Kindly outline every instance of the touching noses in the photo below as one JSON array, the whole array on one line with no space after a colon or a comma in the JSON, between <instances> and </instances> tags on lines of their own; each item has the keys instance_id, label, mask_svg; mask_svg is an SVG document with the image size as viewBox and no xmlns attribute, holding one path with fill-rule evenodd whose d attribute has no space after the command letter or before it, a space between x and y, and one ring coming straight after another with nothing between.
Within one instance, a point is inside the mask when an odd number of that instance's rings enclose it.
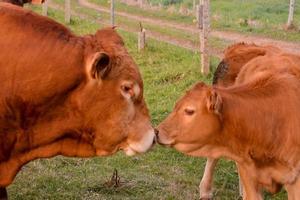
<instances>
[{"instance_id":1,"label":"touching noses","mask_svg":"<svg viewBox=\"0 0 300 200\"><path fill-rule=\"evenodd\" d=\"M159 130L156 128L154 128L155 137L154 138L153 144L157 143L160 144L159 141Z\"/></svg>"},{"instance_id":2,"label":"touching noses","mask_svg":"<svg viewBox=\"0 0 300 200\"><path fill-rule=\"evenodd\" d=\"M159 130L155 128L154 129L155 136L153 140L153 145L157 143L158 141Z\"/></svg>"}]
</instances>

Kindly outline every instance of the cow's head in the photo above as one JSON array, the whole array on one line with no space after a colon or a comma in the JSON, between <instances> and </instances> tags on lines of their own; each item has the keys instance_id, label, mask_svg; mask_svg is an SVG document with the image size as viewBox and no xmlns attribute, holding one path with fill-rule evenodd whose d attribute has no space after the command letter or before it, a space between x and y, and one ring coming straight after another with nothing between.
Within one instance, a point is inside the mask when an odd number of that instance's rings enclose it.
<instances>
[{"instance_id":1,"label":"cow's head","mask_svg":"<svg viewBox=\"0 0 300 200\"><path fill-rule=\"evenodd\" d=\"M190 153L201 148L206 144L209 144L212 139L216 137L213 136L220 130L220 114L222 107L222 101L219 95L211 88L210 88L203 83L198 83L177 102L175 108L169 115L158 127L158 131L159 131L157 139L160 144L171 146L184 153Z\"/></svg>"},{"instance_id":2,"label":"cow's head","mask_svg":"<svg viewBox=\"0 0 300 200\"><path fill-rule=\"evenodd\" d=\"M83 116L84 127L91 132L91 136L93 139L93 144L96 150L96 154L100 156L109 155L119 150L124 150L127 155L146 152L152 145L155 137L154 130L151 125L148 110L143 95L143 83L138 69L132 58L125 49L122 38L116 32L113 28L109 28L98 31L96 35L92 37L91 43L95 46L91 49L86 49L86 62L85 67L86 81L75 98L77 102L78 108Z\"/></svg>"}]
</instances>

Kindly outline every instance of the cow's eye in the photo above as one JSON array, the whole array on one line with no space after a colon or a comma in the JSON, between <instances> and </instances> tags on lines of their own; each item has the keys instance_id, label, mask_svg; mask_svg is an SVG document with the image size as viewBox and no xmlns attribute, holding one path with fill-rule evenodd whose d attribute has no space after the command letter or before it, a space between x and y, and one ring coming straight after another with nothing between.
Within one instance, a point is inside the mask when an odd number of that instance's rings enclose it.
<instances>
[{"instance_id":1,"label":"cow's eye","mask_svg":"<svg viewBox=\"0 0 300 200\"><path fill-rule=\"evenodd\" d=\"M128 93L132 88L131 86L127 85L122 85L121 88L124 92Z\"/></svg>"},{"instance_id":2,"label":"cow's eye","mask_svg":"<svg viewBox=\"0 0 300 200\"><path fill-rule=\"evenodd\" d=\"M132 82L128 81L124 81L121 85L121 94L127 99L131 99L135 97L134 84Z\"/></svg>"},{"instance_id":3,"label":"cow's eye","mask_svg":"<svg viewBox=\"0 0 300 200\"><path fill-rule=\"evenodd\" d=\"M194 114L195 112L196 111L192 108L185 108L184 112L186 113L184 114L190 115L190 116Z\"/></svg>"}]
</instances>

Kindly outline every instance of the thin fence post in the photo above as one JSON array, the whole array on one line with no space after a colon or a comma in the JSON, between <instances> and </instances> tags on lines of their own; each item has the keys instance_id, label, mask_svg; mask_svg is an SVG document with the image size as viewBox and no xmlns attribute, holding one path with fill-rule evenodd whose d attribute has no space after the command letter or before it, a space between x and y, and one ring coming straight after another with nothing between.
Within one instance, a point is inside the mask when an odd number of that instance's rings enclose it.
<instances>
[{"instance_id":1,"label":"thin fence post","mask_svg":"<svg viewBox=\"0 0 300 200\"><path fill-rule=\"evenodd\" d=\"M71 18L71 0L65 0L65 23L68 23L69 25Z\"/></svg>"},{"instance_id":2,"label":"thin fence post","mask_svg":"<svg viewBox=\"0 0 300 200\"><path fill-rule=\"evenodd\" d=\"M287 29L293 28L294 13L295 7L295 0L290 0L289 7L289 13L288 17L287 26L286 24Z\"/></svg>"},{"instance_id":3,"label":"thin fence post","mask_svg":"<svg viewBox=\"0 0 300 200\"><path fill-rule=\"evenodd\" d=\"M210 63L209 56L208 43L208 39L210 28L210 18L209 20L210 14L210 4L209 0L199 0L199 23L200 35L199 33L200 39L200 47L201 67L201 73L204 73L202 74L207 75L210 71Z\"/></svg>"},{"instance_id":4,"label":"thin fence post","mask_svg":"<svg viewBox=\"0 0 300 200\"><path fill-rule=\"evenodd\" d=\"M203 29L203 15L202 17L203 13L203 5L196 5L196 14L197 24L197 28L202 29Z\"/></svg>"},{"instance_id":5,"label":"thin fence post","mask_svg":"<svg viewBox=\"0 0 300 200\"><path fill-rule=\"evenodd\" d=\"M196 10L195 14L197 23L197 28L199 28L199 16L200 12L199 9L199 5L197 4L195 8L195 12Z\"/></svg>"},{"instance_id":6,"label":"thin fence post","mask_svg":"<svg viewBox=\"0 0 300 200\"><path fill-rule=\"evenodd\" d=\"M138 51L140 51L144 49L146 45L146 31L143 27L141 23L140 24L140 32L138 32Z\"/></svg>"},{"instance_id":7,"label":"thin fence post","mask_svg":"<svg viewBox=\"0 0 300 200\"><path fill-rule=\"evenodd\" d=\"M196 6L196 0L193 0L193 9L192 7L193 11L193 12L197 11L197 6L196 8L197 4Z\"/></svg>"},{"instance_id":8,"label":"thin fence post","mask_svg":"<svg viewBox=\"0 0 300 200\"><path fill-rule=\"evenodd\" d=\"M42 14L43 16L47 16L48 14L48 4L49 0L48 1L46 0L42 5Z\"/></svg>"},{"instance_id":9,"label":"thin fence post","mask_svg":"<svg viewBox=\"0 0 300 200\"><path fill-rule=\"evenodd\" d=\"M110 12L111 16L111 26L114 26L115 24L115 20L114 5L114 0L111 0L111 12L110 10L111 14Z\"/></svg>"}]
</instances>

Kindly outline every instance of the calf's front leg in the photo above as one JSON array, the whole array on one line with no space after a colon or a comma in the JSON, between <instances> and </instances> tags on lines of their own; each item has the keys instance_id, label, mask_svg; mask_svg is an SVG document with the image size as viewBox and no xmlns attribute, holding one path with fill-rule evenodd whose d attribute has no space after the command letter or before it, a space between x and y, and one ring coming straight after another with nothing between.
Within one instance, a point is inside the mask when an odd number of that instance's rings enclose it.
<instances>
[{"instance_id":1,"label":"calf's front leg","mask_svg":"<svg viewBox=\"0 0 300 200\"><path fill-rule=\"evenodd\" d=\"M213 199L213 176L216 165L218 161L218 159L208 158L206 164L205 168L204 173L199 186L200 196L200 200L209 200Z\"/></svg>"}]
</instances>

